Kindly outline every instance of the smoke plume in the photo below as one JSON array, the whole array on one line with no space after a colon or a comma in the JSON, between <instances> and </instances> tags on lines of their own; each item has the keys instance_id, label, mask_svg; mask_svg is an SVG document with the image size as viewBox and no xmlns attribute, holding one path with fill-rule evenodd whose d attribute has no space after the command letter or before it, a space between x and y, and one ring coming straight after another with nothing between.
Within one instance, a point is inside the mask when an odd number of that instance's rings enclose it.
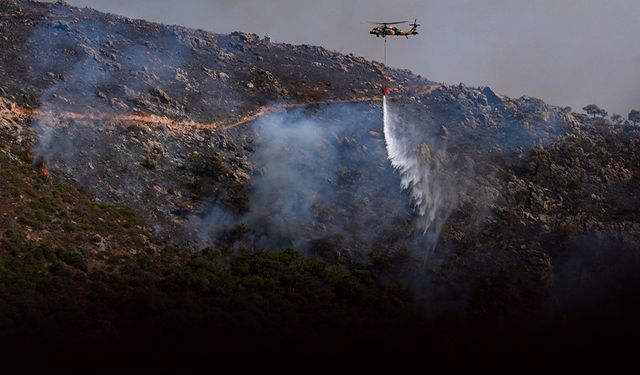
<instances>
[{"instance_id":1,"label":"smoke plume","mask_svg":"<svg viewBox=\"0 0 640 375\"><path fill-rule=\"evenodd\" d=\"M261 117L251 125L255 140L255 151L251 156L254 173L251 181L249 212L234 218L227 229L244 222L250 230L249 246L264 249L282 248L291 246L315 252L330 246L333 250L346 252L353 257L366 257L369 249L383 251L401 248L414 248L414 234L420 232L418 218L411 208L411 198L401 187L401 178L387 160L380 107L374 104L341 104L322 106L317 109L284 111ZM199 228L208 228L207 219L229 218L229 214L220 214L220 206L199 215ZM215 243L217 230L212 232L207 243ZM211 222L211 228L218 228L220 224Z\"/></svg>"}]
</instances>

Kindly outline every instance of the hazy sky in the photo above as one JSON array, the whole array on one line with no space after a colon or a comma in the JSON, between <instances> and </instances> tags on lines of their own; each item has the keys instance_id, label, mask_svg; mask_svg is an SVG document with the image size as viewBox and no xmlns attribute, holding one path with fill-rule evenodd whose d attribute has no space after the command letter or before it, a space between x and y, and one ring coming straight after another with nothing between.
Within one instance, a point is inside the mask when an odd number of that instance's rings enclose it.
<instances>
[{"instance_id":1,"label":"hazy sky","mask_svg":"<svg viewBox=\"0 0 640 375\"><path fill-rule=\"evenodd\" d=\"M463 82L470 85L490 85L500 92L513 96L527 95L539 97L552 104L573 106L575 110L593 102L608 110L626 115L631 108L640 108L640 0L323 0L69 0L73 5L90 7L132 17L226 33L237 30L270 36L274 41L320 45L340 52L357 54L379 61L383 59L383 41L368 34L370 26L362 22L368 20L418 20L422 25L418 36L409 40L402 38L393 39L389 47L388 64L396 67L407 68L430 79L450 83Z\"/></svg>"}]
</instances>

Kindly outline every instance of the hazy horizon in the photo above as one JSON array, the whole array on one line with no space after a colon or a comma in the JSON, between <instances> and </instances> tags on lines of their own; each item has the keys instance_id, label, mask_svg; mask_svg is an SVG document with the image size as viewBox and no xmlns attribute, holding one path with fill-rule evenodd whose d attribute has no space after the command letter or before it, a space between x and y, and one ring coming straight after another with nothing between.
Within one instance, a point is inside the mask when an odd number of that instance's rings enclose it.
<instances>
[{"instance_id":1,"label":"hazy horizon","mask_svg":"<svg viewBox=\"0 0 640 375\"><path fill-rule=\"evenodd\" d=\"M453 84L461 82L475 86L490 85L498 91L511 96L527 95L543 98L547 103L579 109L594 102L611 113L626 115L633 108L640 108L640 24L640 1L624 0L601 1L591 0L540 0L536 1L472 0L385 1L377 0L326 1L298 0L272 0L268 4L255 0L234 1L230 0L157 0L152 2L143 0L69 0L70 5L87 6L103 11L170 24L177 24L219 33L242 31L271 36L273 41L297 44L314 44L345 53L353 53L380 62L383 58L383 40L368 34L370 26L363 21L389 21L418 19L420 35L410 39L392 38L389 46L388 65L409 70L433 80Z\"/></svg>"}]
</instances>

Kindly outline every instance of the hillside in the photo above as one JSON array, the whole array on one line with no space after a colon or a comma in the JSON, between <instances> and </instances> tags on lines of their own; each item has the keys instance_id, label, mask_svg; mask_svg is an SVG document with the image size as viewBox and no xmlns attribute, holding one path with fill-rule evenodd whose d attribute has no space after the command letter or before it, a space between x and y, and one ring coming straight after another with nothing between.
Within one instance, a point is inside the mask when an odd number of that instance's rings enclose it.
<instances>
[{"instance_id":1,"label":"hillside","mask_svg":"<svg viewBox=\"0 0 640 375\"><path fill-rule=\"evenodd\" d=\"M144 358L160 350L169 362L179 354L294 348L299 355L309 348L335 353L353 350L476 353L472 342L485 342L488 353L518 344L528 348L542 345L551 353L582 338L617 340L635 332L640 261L640 127L615 125L605 118L592 118L527 97L508 98L487 87L448 86L356 56L338 54L320 47L281 44L247 33L223 35L130 19L65 5L23 1L3 1L0 5L0 208L0 335L4 352L18 354L60 345L90 361L94 345L118 352L123 360ZM389 142L394 141L409 169L395 170L388 159ZM382 86L392 86L385 115L390 126L383 127ZM55 361L59 353L55 349L47 355Z\"/></svg>"}]
</instances>

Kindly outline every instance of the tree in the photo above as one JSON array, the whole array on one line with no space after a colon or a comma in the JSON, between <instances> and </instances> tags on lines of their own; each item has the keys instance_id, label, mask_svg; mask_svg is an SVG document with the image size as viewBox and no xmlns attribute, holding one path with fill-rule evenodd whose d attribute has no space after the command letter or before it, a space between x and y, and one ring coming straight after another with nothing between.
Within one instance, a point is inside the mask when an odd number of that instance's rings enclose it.
<instances>
[{"instance_id":1,"label":"tree","mask_svg":"<svg viewBox=\"0 0 640 375\"><path fill-rule=\"evenodd\" d=\"M617 125L621 125L623 121L623 117L621 115L617 114L613 114L611 117L611 120Z\"/></svg>"},{"instance_id":2,"label":"tree","mask_svg":"<svg viewBox=\"0 0 640 375\"><path fill-rule=\"evenodd\" d=\"M628 120L636 124L640 123L640 111L634 109L633 111L632 109L628 115Z\"/></svg>"},{"instance_id":3,"label":"tree","mask_svg":"<svg viewBox=\"0 0 640 375\"><path fill-rule=\"evenodd\" d=\"M601 117L606 117L608 113L603 109L602 109L595 104L590 104L582 108L588 114L592 116L592 118Z\"/></svg>"}]
</instances>

